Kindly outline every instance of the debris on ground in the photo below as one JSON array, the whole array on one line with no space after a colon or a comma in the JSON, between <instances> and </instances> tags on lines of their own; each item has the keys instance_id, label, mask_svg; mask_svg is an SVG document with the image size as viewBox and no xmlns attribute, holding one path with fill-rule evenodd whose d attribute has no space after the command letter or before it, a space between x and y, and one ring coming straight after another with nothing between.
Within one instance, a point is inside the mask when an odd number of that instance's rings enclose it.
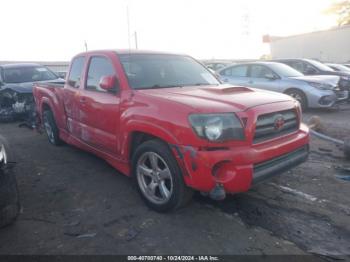
<instances>
[{"instance_id":1,"label":"debris on ground","mask_svg":"<svg viewBox=\"0 0 350 262\"><path fill-rule=\"evenodd\" d=\"M350 139L345 138L341 140L332 137L324 134L324 133L320 131L324 129L322 125L320 118L317 116L313 116L308 120L308 125L310 129L310 134L315 136L323 140L334 143L335 144L342 147L344 152L344 156L346 159L350 159ZM320 148L318 149L322 152L332 153L332 150L325 148Z\"/></svg>"},{"instance_id":2,"label":"debris on ground","mask_svg":"<svg viewBox=\"0 0 350 262\"><path fill-rule=\"evenodd\" d=\"M91 238L96 236L98 234L96 233L88 233L90 234L86 234L78 235L77 238Z\"/></svg>"}]
</instances>

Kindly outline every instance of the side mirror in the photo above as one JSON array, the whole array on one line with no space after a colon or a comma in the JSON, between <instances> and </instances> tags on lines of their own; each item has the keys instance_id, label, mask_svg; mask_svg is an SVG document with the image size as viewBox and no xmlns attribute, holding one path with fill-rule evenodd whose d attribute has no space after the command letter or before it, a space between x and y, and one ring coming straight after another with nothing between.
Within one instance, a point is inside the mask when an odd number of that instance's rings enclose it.
<instances>
[{"instance_id":1,"label":"side mirror","mask_svg":"<svg viewBox=\"0 0 350 262\"><path fill-rule=\"evenodd\" d=\"M99 84L100 87L105 90L110 92L114 92L118 90L119 86L119 83L116 77L117 76L111 75L107 75L109 76L105 76L101 77Z\"/></svg>"},{"instance_id":2,"label":"side mirror","mask_svg":"<svg viewBox=\"0 0 350 262\"><path fill-rule=\"evenodd\" d=\"M270 73L268 74L266 74L265 77L266 79L271 80L275 80L278 78L276 76Z\"/></svg>"}]
</instances>

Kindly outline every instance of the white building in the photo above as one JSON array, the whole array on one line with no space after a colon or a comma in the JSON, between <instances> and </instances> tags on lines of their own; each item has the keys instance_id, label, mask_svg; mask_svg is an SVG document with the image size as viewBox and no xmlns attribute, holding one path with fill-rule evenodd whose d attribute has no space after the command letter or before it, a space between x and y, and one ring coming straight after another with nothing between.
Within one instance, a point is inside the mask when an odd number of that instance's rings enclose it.
<instances>
[{"instance_id":1,"label":"white building","mask_svg":"<svg viewBox=\"0 0 350 262\"><path fill-rule=\"evenodd\" d=\"M350 26L344 26L327 30L285 37L269 37L272 59L287 58L303 58L316 59L325 62L343 63L350 62Z\"/></svg>"}]
</instances>

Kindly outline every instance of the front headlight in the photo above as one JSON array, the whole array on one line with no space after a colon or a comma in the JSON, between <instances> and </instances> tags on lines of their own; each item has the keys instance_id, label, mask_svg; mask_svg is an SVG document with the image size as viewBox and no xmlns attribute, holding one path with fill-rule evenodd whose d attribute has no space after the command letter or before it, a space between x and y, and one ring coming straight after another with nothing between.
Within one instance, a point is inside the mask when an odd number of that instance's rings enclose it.
<instances>
[{"instance_id":1,"label":"front headlight","mask_svg":"<svg viewBox=\"0 0 350 262\"><path fill-rule=\"evenodd\" d=\"M231 113L223 113L219 114L194 114L189 116L189 120L195 132L199 137L207 139L213 142L221 142L229 140L244 140L244 131L242 125L240 121L235 114Z\"/></svg>"},{"instance_id":2,"label":"front headlight","mask_svg":"<svg viewBox=\"0 0 350 262\"><path fill-rule=\"evenodd\" d=\"M333 90L333 86L329 84L321 83L312 82L308 82L308 84L318 89L323 90Z\"/></svg>"}]
</instances>

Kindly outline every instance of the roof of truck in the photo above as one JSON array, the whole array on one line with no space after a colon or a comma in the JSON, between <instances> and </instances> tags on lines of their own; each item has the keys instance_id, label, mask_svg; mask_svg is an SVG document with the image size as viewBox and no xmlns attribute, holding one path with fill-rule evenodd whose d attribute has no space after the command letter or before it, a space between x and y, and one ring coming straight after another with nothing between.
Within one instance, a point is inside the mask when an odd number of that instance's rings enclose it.
<instances>
[{"instance_id":1,"label":"roof of truck","mask_svg":"<svg viewBox=\"0 0 350 262\"><path fill-rule=\"evenodd\" d=\"M78 56L81 55L88 54L92 54L100 52L115 52L118 54L156 54L175 55L185 55L183 54L176 53L157 51L148 50L130 49L109 49L107 50L93 50L85 52L78 54Z\"/></svg>"}]
</instances>

